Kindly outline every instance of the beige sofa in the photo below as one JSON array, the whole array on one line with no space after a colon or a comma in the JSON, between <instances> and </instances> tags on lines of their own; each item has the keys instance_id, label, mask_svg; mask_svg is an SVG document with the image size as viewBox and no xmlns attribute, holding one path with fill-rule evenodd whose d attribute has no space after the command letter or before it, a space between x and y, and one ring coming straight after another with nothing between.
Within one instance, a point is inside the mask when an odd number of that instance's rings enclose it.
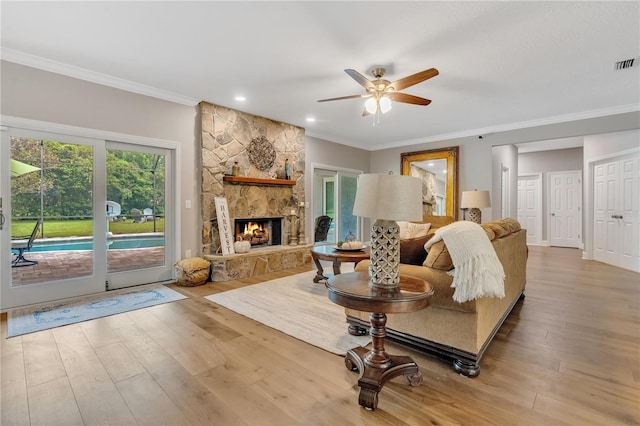
<instances>
[{"instance_id":1,"label":"beige sofa","mask_svg":"<svg viewBox=\"0 0 640 426\"><path fill-rule=\"evenodd\" d=\"M480 370L479 361L496 333L514 306L523 295L526 279L526 264L528 252L526 244L526 231L520 228L520 224L512 219L490 222L482 225L489 237L505 272L505 298L486 297L463 303L455 302L452 298L454 290L450 287L453 279L447 272L453 267L443 241L434 244L422 265L400 263L400 274L422 278L433 286L434 292L430 306L419 312L388 315L387 326L388 338L440 357L454 361L455 370L469 377L477 376ZM346 309L350 333L356 334L368 329L369 313ZM356 271L367 271L370 261L364 261L357 264Z\"/></svg>"}]
</instances>

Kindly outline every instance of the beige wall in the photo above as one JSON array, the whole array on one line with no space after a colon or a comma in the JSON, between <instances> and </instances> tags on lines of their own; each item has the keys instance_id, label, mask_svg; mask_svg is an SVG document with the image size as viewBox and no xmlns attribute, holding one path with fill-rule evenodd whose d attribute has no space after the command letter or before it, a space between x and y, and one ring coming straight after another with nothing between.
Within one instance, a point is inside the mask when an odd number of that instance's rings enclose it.
<instances>
[{"instance_id":1,"label":"beige wall","mask_svg":"<svg viewBox=\"0 0 640 426\"><path fill-rule=\"evenodd\" d=\"M460 196L462 191L477 189L490 190L492 179L491 171L492 159L491 145L487 142L480 141L476 138L462 138L445 141L414 145L401 148L394 148L371 152L371 173L380 173L391 171L395 174L400 174L400 157L402 153L443 148L453 146L459 146L458 177L459 182L458 187ZM483 221L491 216L491 209L482 209ZM462 218L458 210L459 218Z\"/></svg>"},{"instance_id":2,"label":"beige wall","mask_svg":"<svg viewBox=\"0 0 640 426\"><path fill-rule=\"evenodd\" d=\"M199 249L199 221L198 188L200 179L199 168L199 159L195 158L196 138L196 106L188 106L154 98L8 62L2 61L0 65L1 80L0 111L2 115L130 135L172 141L178 143L180 159L178 170L180 174L181 210L181 221L179 225L182 255L189 248L195 255ZM192 209L184 209L185 200L191 200Z\"/></svg>"},{"instance_id":3,"label":"beige wall","mask_svg":"<svg viewBox=\"0 0 640 426\"><path fill-rule=\"evenodd\" d=\"M370 172L370 152L361 149L350 147L314 137L306 135L305 140L305 167L307 171L305 178L305 192L307 195L307 201L311 201L311 195L313 192L313 180L312 165L330 166L337 169L359 170L365 173ZM307 220L305 232L307 236L313 235L313 220ZM305 214L308 219L313 217L311 207L312 206L308 205ZM368 235L367 230L369 225L366 223L365 230L366 235Z\"/></svg>"},{"instance_id":4,"label":"beige wall","mask_svg":"<svg viewBox=\"0 0 640 426\"><path fill-rule=\"evenodd\" d=\"M491 209L492 215L485 218L483 211L483 221L497 220L502 218L502 206L503 202L502 187L502 168L508 169L508 188L511 195L505 204L509 204L507 206L505 217L517 218L517 197L518 155L518 148L514 145L510 144L506 145L496 146L492 148L492 176L491 199L492 208Z\"/></svg>"},{"instance_id":5,"label":"beige wall","mask_svg":"<svg viewBox=\"0 0 640 426\"><path fill-rule=\"evenodd\" d=\"M181 179L181 252L189 248L193 254L198 253L200 237L199 201L200 159L195 153L199 145L196 134L196 106L187 106L153 98L11 63L1 61L1 76L0 113L5 115L174 141L179 144L181 161L178 169ZM481 140L476 136L413 145L369 152L306 136L306 168L313 162L344 168L359 169L373 173L390 171L400 173L400 153L451 146L460 146L459 171L459 191L477 188L492 188L492 146L504 145L568 137L594 135L585 138L585 161L602 154L603 150L622 150L638 146L638 128L640 121L640 111L623 114L486 134ZM184 210L184 202L191 199L192 209ZM305 185L307 191L312 185L308 174ZM597 135L619 131L614 137ZM493 216L488 210L482 215Z\"/></svg>"},{"instance_id":6,"label":"beige wall","mask_svg":"<svg viewBox=\"0 0 640 426\"><path fill-rule=\"evenodd\" d=\"M631 145L638 146L638 128L640 124L640 111L623 114L564 122L487 134L481 139L476 136L412 145L399 148L393 148L371 152L371 160L370 173L377 173L392 170L395 174L400 172L400 153L455 146L459 146L459 192L476 188L495 188L494 179L494 168L499 170L500 164L493 164L492 147L570 137L585 136L585 156L604 150L615 152L626 149ZM493 207L489 209L483 209L483 220L500 214L499 206L492 201ZM516 182L511 189L512 200L516 200L517 188L517 162L515 162L510 178ZM616 134L615 141L610 141L611 137L597 136L601 134ZM591 148L602 144L610 145L606 148ZM494 195L492 189L492 200Z\"/></svg>"},{"instance_id":7,"label":"beige wall","mask_svg":"<svg viewBox=\"0 0 640 426\"><path fill-rule=\"evenodd\" d=\"M546 214L547 210L548 186L547 173L552 172L561 172L577 170L583 172L583 147L555 150L524 153L518 155L518 168L519 174L536 173L540 173L542 178L541 181L542 201L541 208L541 221L542 225L541 234L542 241L548 241L547 229L548 227L548 218ZM583 216L583 229L585 222Z\"/></svg>"}]
</instances>

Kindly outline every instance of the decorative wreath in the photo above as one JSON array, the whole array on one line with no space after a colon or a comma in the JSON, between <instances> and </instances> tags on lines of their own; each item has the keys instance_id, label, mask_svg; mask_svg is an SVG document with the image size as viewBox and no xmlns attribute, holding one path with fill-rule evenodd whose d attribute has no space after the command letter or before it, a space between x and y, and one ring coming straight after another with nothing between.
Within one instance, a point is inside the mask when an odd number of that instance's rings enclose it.
<instances>
[{"instance_id":1,"label":"decorative wreath","mask_svg":"<svg viewBox=\"0 0 640 426\"><path fill-rule=\"evenodd\" d=\"M268 141L266 137L260 136L252 139L248 148L248 155L250 163L260 170L265 171L271 169L276 159L276 151L272 143Z\"/></svg>"}]
</instances>

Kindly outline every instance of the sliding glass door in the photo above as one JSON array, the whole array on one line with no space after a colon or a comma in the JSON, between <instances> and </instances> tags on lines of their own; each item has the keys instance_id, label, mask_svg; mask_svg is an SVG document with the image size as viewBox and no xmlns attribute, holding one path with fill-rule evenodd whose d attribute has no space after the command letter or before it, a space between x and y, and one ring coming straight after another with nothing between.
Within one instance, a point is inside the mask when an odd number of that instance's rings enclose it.
<instances>
[{"instance_id":1,"label":"sliding glass door","mask_svg":"<svg viewBox=\"0 0 640 426\"><path fill-rule=\"evenodd\" d=\"M96 177L104 173L104 143L98 140L15 129L8 129L2 132L2 193L10 195L2 197L5 222L2 233L2 308L48 301L103 291L105 286L105 262L106 252L105 223L94 221L100 201L104 196L104 187L97 184Z\"/></svg>"},{"instance_id":2,"label":"sliding glass door","mask_svg":"<svg viewBox=\"0 0 640 426\"><path fill-rule=\"evenodd\" d=\"M173 226L171 187L174 152L168 149L112 142L104 140L3 127L0 160L2 167L0 184L2 216L4 220L0 234L0 253L2 257L2 308L6 308L101 292L111 289L154 282L168 281L172 278Z\"/></svg>"},{"instance_id":3,"label":"sliding glass door","mask_svg":"<svg viewBox=\"0 0 640 426\"><path fill-rule=\"evenodd\" d=\"M106 178L107 198L105 212L107 231L107 289L112 289L153 282L170 280L172 276L170 253L173 246L172 210L171 169L172 155L171 150L111 142L107 145Z\"/></svg>"},{"instance_id":4,"label":"sliding glass door","mask_svg":"<svg viewBox=\"0 0 640 426\"><path fill-rule=\"evenodd\" d=\"M324 166L313 166L313 206L314 218L325 215L333 218L326 240L314 242L318 244L336 244L339 240L344 240L351 232L357 239L361 240L361 219L352 214L357 186L357 177L360 173L356 171L337 170Z\"/></svg>"}]
</instances>

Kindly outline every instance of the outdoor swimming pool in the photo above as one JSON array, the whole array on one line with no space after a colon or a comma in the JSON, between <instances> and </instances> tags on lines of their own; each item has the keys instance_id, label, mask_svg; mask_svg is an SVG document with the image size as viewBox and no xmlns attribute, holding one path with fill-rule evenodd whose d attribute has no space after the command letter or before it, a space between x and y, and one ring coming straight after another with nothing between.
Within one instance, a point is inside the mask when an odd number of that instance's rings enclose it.
<instances>
[{"instance_id":1,"label":"outdoor swimming pool","mask_svg":"<svg viewBox=\"0 0 640 426\"><path fill-rule=\"evenodd\" d=\"M67 239L35 240L30 252L60 251L77 250L93 250L93 240L90 238L74 238L72 239ZM156 236L138 236L116 237L110 237L108 241L108 250L130 249L159 247L164 246L164 235L158 235Z\"/></svg>"}]
</instances>

